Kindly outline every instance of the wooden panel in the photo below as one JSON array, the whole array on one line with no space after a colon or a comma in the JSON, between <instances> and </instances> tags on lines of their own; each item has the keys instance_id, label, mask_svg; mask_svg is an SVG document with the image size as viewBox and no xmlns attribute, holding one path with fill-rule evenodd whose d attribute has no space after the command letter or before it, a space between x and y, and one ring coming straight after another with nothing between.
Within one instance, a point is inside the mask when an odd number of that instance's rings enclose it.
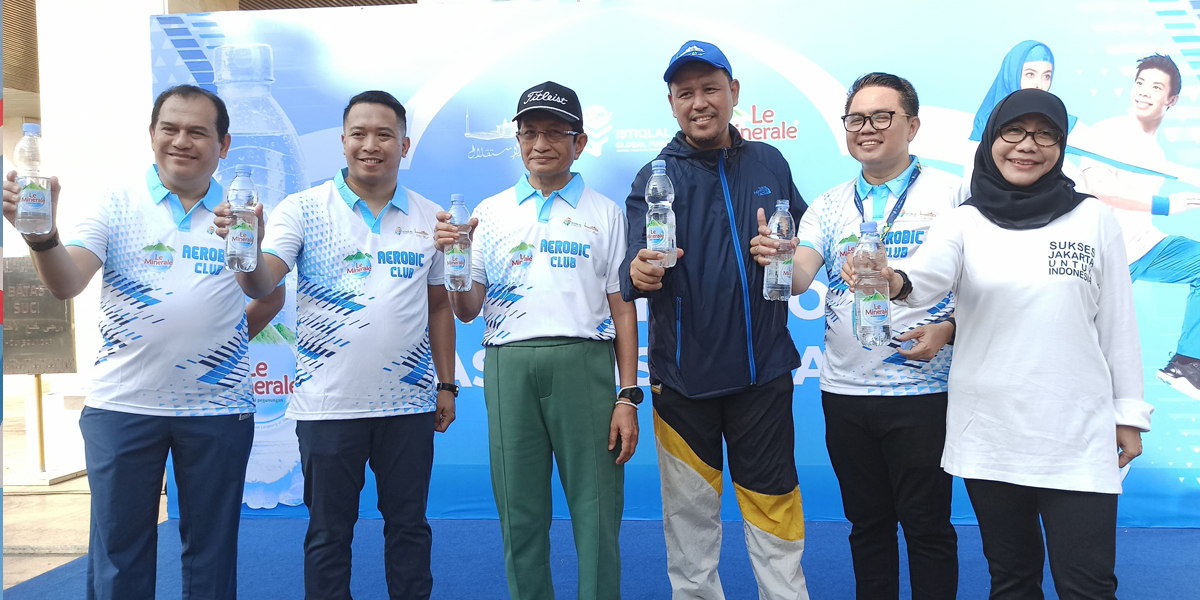
<instances>
[{"instance_id":1,"label":"wooden panel","mask_svg":"<svg viewBox=\"0 0 1200 600\"><path fill-rule=\"evenodd\" d=\"M5 87L32 92L39 92L37 41L36 0L3 0L3 74Z\"/></svg>"}]
</instances>

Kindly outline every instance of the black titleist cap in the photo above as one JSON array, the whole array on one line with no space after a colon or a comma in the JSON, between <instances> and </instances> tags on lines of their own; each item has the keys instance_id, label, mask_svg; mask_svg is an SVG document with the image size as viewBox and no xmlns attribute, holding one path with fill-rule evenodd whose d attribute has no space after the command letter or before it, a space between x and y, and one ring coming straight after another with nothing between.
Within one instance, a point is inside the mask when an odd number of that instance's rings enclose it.
<instances>
[{"instance_id":1,"label":"black titleist cap","mask_svg":"<svg viewBox=\"0 0 1200 600\"><path fill-rule=\"evenodd\" d=\"M575 92L569 88L553 82L548 81L533 87L523 92L518 102L517 111L513 118L514 122L524 113L536 110L543 110L563 119L573 126L582 127L583 118L581 105Z\"/></svg>"}]
</instances>

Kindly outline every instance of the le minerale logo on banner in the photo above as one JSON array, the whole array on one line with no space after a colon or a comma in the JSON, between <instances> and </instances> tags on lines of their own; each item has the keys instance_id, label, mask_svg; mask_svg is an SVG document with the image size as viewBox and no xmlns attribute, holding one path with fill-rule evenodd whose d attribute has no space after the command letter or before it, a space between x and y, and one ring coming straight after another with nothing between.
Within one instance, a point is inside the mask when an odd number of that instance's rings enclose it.
<instances>
[{"instance_id":1,"label":"le minerale logo on banner","mask_svg":"<svg viewBox=\"0 0 1200 600\"><path fill-rule=\"evenodd\" d=\"M155 272L164 272L170 269L173 264L173 254L176 250L160 242L146 247L142 249L147 253L143 260L146 267Z\"/></svg>"},{"instance_id":2,"label":"le minerale logo on banner","mask_svg":"<svg viewBox=\"0 0 1200 600\"><path fill-rule=\"evenodd\" d=\"M370 255L357 250L356 253L349 255L344 258L344 262L347 262L347 274L356 278L366 278L371 272L372 268Z\"/></svg>"},{"instance_id":3,"label":"le minerale logo on banner","mask_svg":"<svg viewBox=\"0 0 1200 600\"><path fill-rule=\"evenodd\" d=\"M777 116L776 111L770 108L762 108L752 103L749 114L738 108L734 108L731 124L735 126L744 139L757 141L770 140L798 140L798 120L788 121Z\"/></svg>"}]
</instances>

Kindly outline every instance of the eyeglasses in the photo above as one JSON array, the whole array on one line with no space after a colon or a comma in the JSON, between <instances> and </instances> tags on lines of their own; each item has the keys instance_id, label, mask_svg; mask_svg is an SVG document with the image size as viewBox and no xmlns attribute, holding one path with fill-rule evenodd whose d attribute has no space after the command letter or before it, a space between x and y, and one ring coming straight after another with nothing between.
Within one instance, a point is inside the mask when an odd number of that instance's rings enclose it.
<instances>
[{"instance_id":1,"label":"eyeglasses","mask_svg":"<svg viewBox=\"0 0 1200 600\"><path fill-rule=\"evenodd\" d=\"M563 141L568 136L577 136L581 132L572 131L550 130L544 131L528 130L518 132L516 136L519 141L526 143L532 143L536 141L540 135L544 135L549 142L556 143Z\"/></svg>"},{"instance_id":2,"label":"eyeglasses","mask_svg":"<svg viewBox=\"0 0 1200 600\"><path fill-rule=\"evenodd\" d=\"M867 116L859 114L849 114L842 117L844 128L849 132L856 132L861 131L869 118L873 128L877 131L882 131L888 129L892 123L893 116L898 114L899 116L906 117L911 116L895 111L880 111Z\"/></svg>"},{"instance_id":3,"label":"eyeglasses","mask_svg":"<svg viewBox=\"0 0 1200 600\"><path fill-rule=\"evenodd\" d=\"M1063 139L1063 133L1055 129L1044 129L1036 131L1029 131L1020 126L1014 125L1008 125L1000 129L999 134L1002 139L1009 143L1016 144L1021 143L1027 136L1032 136L1035 143L1040 146L1049 147L1057 145Z\"/></svg>"}]
</instances>

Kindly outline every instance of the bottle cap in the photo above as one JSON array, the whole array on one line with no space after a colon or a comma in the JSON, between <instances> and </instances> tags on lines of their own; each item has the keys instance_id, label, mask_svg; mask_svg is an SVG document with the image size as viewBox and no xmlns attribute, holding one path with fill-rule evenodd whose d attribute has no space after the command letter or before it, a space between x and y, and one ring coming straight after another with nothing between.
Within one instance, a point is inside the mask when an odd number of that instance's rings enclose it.
<instances>
[{"instance_id":1,"label":"bottle cap","mask_svg":"<svg viewBox=\"0 0 1200 600\"><path fill-rule=\"evenodd\" d=\"M237 165L235 168L235 172L237 176L244 175L248 177L251 176L252 171L252 167L249 165Z\"/></svg>"},{"instance_id":2,"label":"bottle cap","mask_svg":"<svg viewBox=\"0 0 1200 600\"><path fill-rule=\"evenodd\" d=\"M231 44L217 47L213 52L214 80L217 85L234 82L261 82L268 83L274 81L272 48L265 44Z\"/></svg>"},{"instance_id":3,"label":"bottle cap","mask_svg":"<svg viewBox=\"0 0 1200 600\"><path fill-rule=\"evenodd\" d=\"M782 208L787 209L790 205L790 201L787 199L777 199L776 202L776 208Z\"/></svg>"},{"instance_id":4,"label":"bottle cap","mask_svg":"<svg viewBox=\"0 0 1200 600\"><path fill-rule=\"evenodd\" d=\"M873 221L864 221L860 226L860 233L877 233L877 223Z\"/></svg>"},{"instance_id":5,"label":"bottle cap","mask_svg":"<svg viewBox=\"0 0 1200 600\"><path fill-rule=\"evenodd\" d=\"M451 194L451 200L452 204L460 203L464 203L464 194Z\"/></svg>"},{"instance_id":6,"label":"bottle cap","mask_svg":"<svg viewBox=\"0 0 1200 600\"><path fill-rule=\"evenodd\" d=\"M22 127L23 134L28 135L40 135L41 130L40 128L40 124L34 123L25 123Z\"/></svg>"},{"instance_id":7,"label":"bottle cap","mask_svg":"<svg viewBox=\"0 0 1200 600\"><path fill-rule=\"evenodd\" d=\"M915 340L906 340L900 344L900 347L905 350L911 350L915 344Z\"/></svg>"},{"instance_id":8,"label":"bottle cap","mask_svg":"<svg viewBox=\"0 0 1200 600\"><path fill-rule=\"evenodd\" d=\"M652 168L652 172L655 174L664 174L666 165L665 160L654 160L651 164Z\"/></svg>"}]
</instances>

